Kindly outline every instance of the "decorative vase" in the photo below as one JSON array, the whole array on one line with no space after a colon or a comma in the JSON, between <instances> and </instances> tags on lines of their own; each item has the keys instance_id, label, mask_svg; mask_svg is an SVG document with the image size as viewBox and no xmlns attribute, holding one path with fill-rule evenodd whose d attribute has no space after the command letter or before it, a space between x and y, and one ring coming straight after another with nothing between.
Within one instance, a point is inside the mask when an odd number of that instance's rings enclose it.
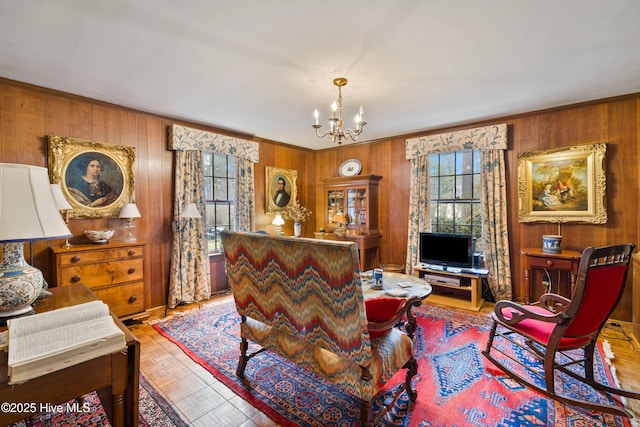
<instances>
[{"instance_id":1,"label":"decorative vase","mask_svg":"<svg viewBox=\"0 0 640 427\"><path fill-rule=\"evenodd\" d=\"M301 233L301 223L297 221L294 224L294 234L296 237L300 237Z\"/></svg>"},{"instance_id":2,"label":"decorative vase","mask_svg":"<svg viewBox=\"0 0 640 427\"><path fill-rule=\"evenodd\" d=\"M556 253L561 253L561 246L562 236L558 235L542 235L543 242L542 249L543 252Z\"/></svg>"}]
</instances>

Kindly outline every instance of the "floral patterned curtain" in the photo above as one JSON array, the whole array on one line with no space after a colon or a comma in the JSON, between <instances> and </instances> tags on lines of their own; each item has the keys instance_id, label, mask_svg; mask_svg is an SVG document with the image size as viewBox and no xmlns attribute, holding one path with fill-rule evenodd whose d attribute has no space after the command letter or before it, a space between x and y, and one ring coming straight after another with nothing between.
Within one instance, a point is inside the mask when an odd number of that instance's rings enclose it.
<instances>
[{"instance_id":1,"label":"floral patterned curtain","mask_svg":"<svg viewBox=\"0 0 640 427\"><path fill-rule=\"evenodd\" d=\"M195 203L202 218L198 219L185 219L177 221L174 227L173 238L173 245L168 302L169 308L173 308L180 303L192 303L208 299L211 293L210 278L210 269L206 231L204 187L204 177L202 165L202 152L195 150L176 151L175 159L176 163L174 205L174 218L178 218L187 203Z\"/></svg>"},{"instance_id":2,"label":"floral patterned curtain","mask_svg":"<svg viewBox=\"0 0 640 427\"><path fill-rule=\"evenodd\" d=\"M468 150L481 150L482 223L485 252L485 263L489 271L489 286L496 299L512 299L512 293L506 207L507 202L504 157L504 152L507 148L506 124L496 125L410 139L406 141L406 158L411 161L411 176L407 260L406 271L411 273L414 265L418 262L419 232L429 230L430 226L428 166L428 158L429 154Z\"/></svg>"},{"instance_id":3,"label":"floral patterned curtain","mask_svg":"<svg viewBox=\"0 0 640 427\"><path fill-rule=\"evenodd\" d=\"M194 202L203 218L190 220L174 228L173 245L168 302L169 308L174 308L177 304L184 303L198 302L209 298L211 291L205 214L206 206L204 195L204 177L202 167L202 151L209 151L214 153L234 156L236 160L236 225L239 230L250 231L254 228L255 214L254 163L259 162L259 145L254 142L181 126L174 125L170 128L169 149L176 151L174 210L174 218L177 218L185 203Z\"/></svg>"}]
</instances>

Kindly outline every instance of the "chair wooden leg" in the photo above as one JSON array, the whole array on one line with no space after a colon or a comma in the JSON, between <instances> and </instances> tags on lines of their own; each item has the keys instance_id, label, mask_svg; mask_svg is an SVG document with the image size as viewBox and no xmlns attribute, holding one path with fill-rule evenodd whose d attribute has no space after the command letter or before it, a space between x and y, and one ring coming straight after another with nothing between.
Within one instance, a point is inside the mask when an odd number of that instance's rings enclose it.
<instances>
[{"instance_id":1,"label":"chair wooden leg","mask_svg":"<svg viewBox=\"0 0 640 427\"><path fill-rule=\"evenodd\" d=\"M370 401L362 400L361 401L361 424L363 427L367 427L371 425L370 420L371 420L372 412L372 405Z\"/></svg>"},{"instance_id":2,"label":"chair wooden leg","mask_svg":"<svg viewBox=\"0 0 640 427\"><path fill-rule=\"evenodd\" d=\"M585 376L589 382L595 383L594 368L594 353L597 345L596 341L592 341L588 346L583 349L585 362L584 363Z\"/></svg>"},{"instance_id":3,"label":"chair wooden leg","mask_svg":"<svg viewBox=\"0 0 640 427\"><path fill-rule=\"evenodd\" d=\"M246 367L249 357L247 356L248 342L246 338L242 338L240 345L240 355L238 365L236 372L236 376L241 377L244 375L244 371Z\"/></svg>"},{"instance_id":4,"label":"chair wooden leg","mask_svg":"<svg viewBox=\"0 0 640 427\"><path fill-rule=\"evenodd\" d=\"M412 388L411 382L413 377L417 374L418 370L418 364L415 358L412 358L405 366L407 370L405 381L405 389L411 401L415 402L417 398L417 391Z\"/></svg>"},{"instance_id":5,"label":"chair wooden leg","mask_svg":"<svg viewBox=\"0 0 640 427\"><path fill-rule=\"evenodd\" d=\"M492 347L495 335L497 326L497 322L494 320L492 323L492 325L488 338L484 354L485 353L489 354Z\"/></svg>"}]
</instances>

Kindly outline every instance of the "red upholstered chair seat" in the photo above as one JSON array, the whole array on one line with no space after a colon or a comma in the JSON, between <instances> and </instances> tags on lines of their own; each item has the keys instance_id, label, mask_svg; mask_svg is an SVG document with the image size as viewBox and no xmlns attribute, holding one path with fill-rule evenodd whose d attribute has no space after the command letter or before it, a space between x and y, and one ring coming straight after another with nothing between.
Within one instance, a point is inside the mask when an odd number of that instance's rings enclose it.
<instances>
[{"instance_id":1,"label":"red upholstered chair seat","mask_svg":"<svg viewBox=\"0 0 640 427\"><path fill-rule=\"evenodd\" d=\"M364 301L366 314L368 322L379 323L385 323L392 319L398 312L406 300L404 298L388 297L377 297L375 298L367 299ZM394 323L390 323L383 331L373 331L369 328L369 333L371 338L379 337L387 333L394 325Z\"/></svg>"},{"instance_id":2,"label":"red upholstered chair seat","mask_svg":"<svg viewBox=\"0 0 640 427\"><path fill-rule=\"evenodd\" d=\"M532 319L526 319L513 326L513 329L518 331L532 338L536 341L544 345L548 343L550 337L557 325L553 322L548 322ZM590 337L580 338L571 338L563 337L560 342L559 349L570 348L575 348L587 343L592 339ZM556 314L540 306L524 306L530 311L542 315L554 316ZM506 319L510 319L517 310L510 307L505 307L502 312Z\"/></svg>"}]
</instances>

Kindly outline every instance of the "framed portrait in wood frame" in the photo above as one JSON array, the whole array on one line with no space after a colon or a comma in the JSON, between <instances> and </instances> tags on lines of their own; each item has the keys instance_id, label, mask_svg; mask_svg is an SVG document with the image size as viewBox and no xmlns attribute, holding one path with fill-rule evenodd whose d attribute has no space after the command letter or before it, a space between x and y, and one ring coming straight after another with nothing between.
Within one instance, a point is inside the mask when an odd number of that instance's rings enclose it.
<instances>
[{"instance_id":1,"label":"framed portrait in wood frame","mask_svg":"<svg viewBox=\"0 0 640 427\"><path fill-rule=\"evenodd\" d=\"M295 170L271 167L267 166L265 170L266 172L265 184L266 204L266 213L276 213L285 211L289 206L293 206L297 197L297 171Z\"/></svg>"},{"instance_id":2,"label":"framed portrait in wood frame","mask_svg":"<svg viewBox=\"0 0 640 427\"><path fill-rule=\"evenodd\" d=\"M572 146L542 151L522 153L518 154L518 174L519 222L544 222L565 223L572 222L602 224L607 223L605 161L606 143Z\"/></svg>"},{"instance_id":3,"label":"framed portrait in wood frame","mask_svg":"<svg viewBox=\"0 0 640 427\"><path fill-rule=\"evenodd\" d=\"M135 159L135 148L126 146L106 144L98 142L57 136L48 136L48 166L51 183L59 184L64 195L73 208L69 212L70 218L95 218L118 217L121 209L126 203L133 199L134 193L134 181L133 166Z\"/></svg>"}]
</instances>

